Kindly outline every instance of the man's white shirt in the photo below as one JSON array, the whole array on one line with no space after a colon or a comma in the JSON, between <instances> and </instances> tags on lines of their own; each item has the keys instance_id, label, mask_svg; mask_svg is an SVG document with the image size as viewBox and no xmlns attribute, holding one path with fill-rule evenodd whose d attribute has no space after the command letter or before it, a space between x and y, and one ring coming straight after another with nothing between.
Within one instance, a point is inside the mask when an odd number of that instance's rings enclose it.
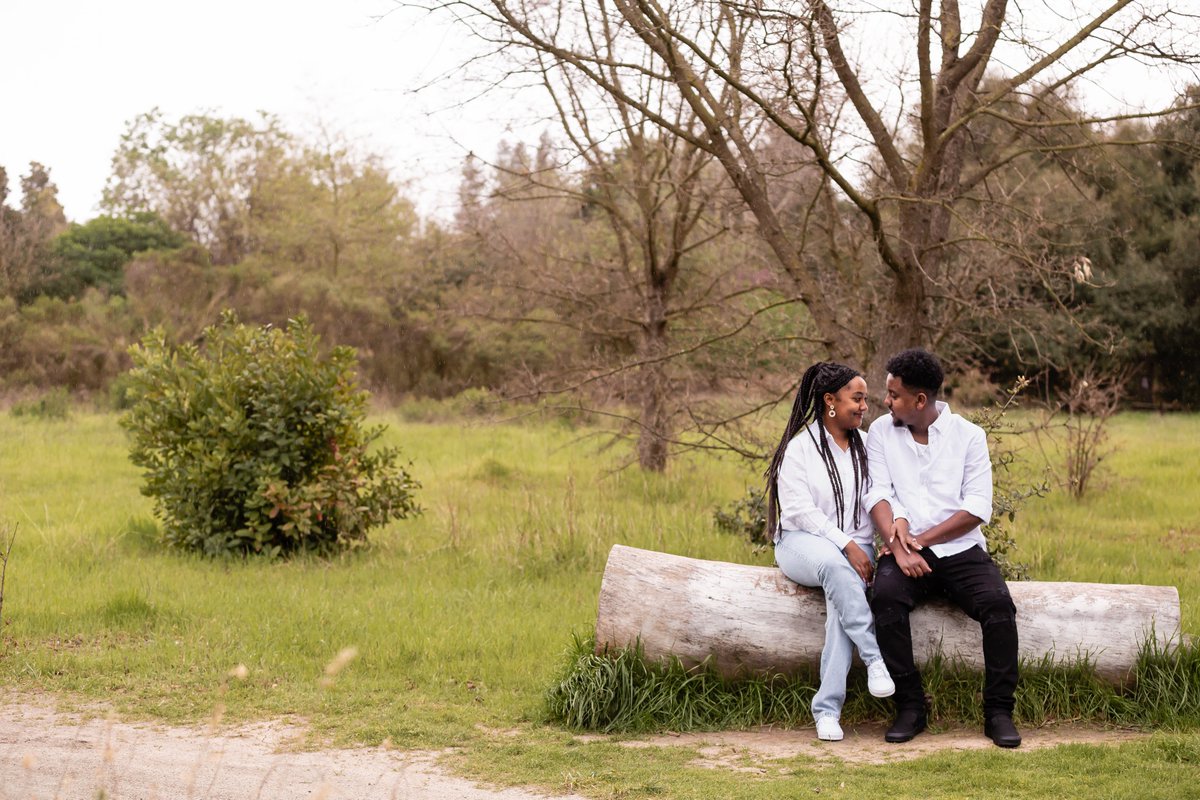
<instances>
[{"instance_id":1,"label":"man's white shirt","mask_svg":"<svg viewBox=\"0 0 1200 800\"><path fill-rule=\"evenodd\" d=\"M894 425L892 416L881 417L872 423L867 441L871 485L866 502L868 509L885 499L891 503L894 518L908 519L911 533L918 538L925 531L962 509L986 522L991 520L993 493L991 465L985 433L980 427L952 412L947 404L939 401L936 405L938 417L930 427L927 446L918 444L907 427ZM929 547L937 556L942 557L965 551L976 544L986 549L986 540L979 526L956 539Z\"/></svg>"}]
</instances>

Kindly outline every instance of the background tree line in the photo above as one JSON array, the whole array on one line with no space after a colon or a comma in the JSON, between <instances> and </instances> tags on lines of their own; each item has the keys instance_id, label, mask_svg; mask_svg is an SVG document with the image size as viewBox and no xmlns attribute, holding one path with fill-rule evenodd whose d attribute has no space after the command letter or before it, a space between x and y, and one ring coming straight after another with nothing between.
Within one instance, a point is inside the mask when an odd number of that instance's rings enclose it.
<instances>
[{"instance_id":1,"label":"background tree line","mask_svg":"<svg viewBox=\"0 0 1200 800\"><path fill-rule=\"evenodd\" d=\"M621 38L622 17L592 40L586 58L537 43L526 54L558 111L539 142L500 143L494 157L465 159L454 220L422 219L383 161L328 130L300 137L269 115L250 120L199 114L171 120L154 110L130 122L116 153L100 216L82 223L67 222L48 169L35 162L20 179L20 199L0 195L0 338L4 388L11 392L60 386L74 392L105 393L129 366L127 347L156 325L176 342L192 341L228 307L247 321L280 325L303 312L326 342L358 347L364 384L384 395L448 396L476 388L610 413L638 443L642 466L661 470L673 448L704 445L754 451L738 426L747 415L789 393L801 364L828 354L873 369L879 349L911 342L898 331L897 268L885 252L889 225L935 226L940 260L914 255L922 280L917 342L937 347L958 370L957 389L973 402L990 382L1036 373L1047 395L1090 369L1120 376L1134 399L1159 406L1192 407L1196 380L1200 234L1200 114L1194 89L1163 113L1106 120L1089 115L1062 86L1000 94L983 114L925 120L918 115L889 133L901 164L870 160L858 180L873 202L837 184L845 176L821 163L821 129L853 92L827 93L788 117L763 94L752 102L703 90L705 80L730 80L711 57L689 80L704 102L691 102L670 83L648 81L659 53ZM908 220L889 172L945 156L922 151L920 128L957 124L955 176L973 175L949 201L943 179L937 219ZM811 55L819 49L820 19L773 21ZM738 158L715 147L708 101L744 115L724 133ZM968 93L992 98L1006 82L981 71ZM619 62L635 67L595 76L595 64ZM888 246L916 241L906 232Z\"/></svg>"}]
</instances>

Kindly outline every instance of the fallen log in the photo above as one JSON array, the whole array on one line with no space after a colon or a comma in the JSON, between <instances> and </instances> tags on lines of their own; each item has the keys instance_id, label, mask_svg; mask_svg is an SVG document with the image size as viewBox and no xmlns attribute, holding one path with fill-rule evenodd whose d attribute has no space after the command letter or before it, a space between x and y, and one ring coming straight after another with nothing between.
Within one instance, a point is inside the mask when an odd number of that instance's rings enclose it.
<instances>
[{"instance_id":1,"label":"fallen log","mask_svg":"<svg viewBox=\"0 0 1200 800\"><path fill-rule=\"evenodd\" d=\"M596 650L640 644L650 660L675 656L690 667L710 658L718 672L730 678L749 673L787 675L819 664L826 614L823 592L791 583L778 568L708 561L617 545L611 549L602 582L596 628ZM1008 584L1016 606L1021 658L1033 661L1049 660L1061 664L1087 659L1101 678L1117 684L1126 681L1144 643L1152 636L1162 648L1178 640L1181 619L1179 597L1176 587L1087 583L1021 581ZM911 617L915 657L922 664L939 653L982 671L982 645L979 625L947 602L935 601L921 605Z\"/></svg>"}]
</instances>

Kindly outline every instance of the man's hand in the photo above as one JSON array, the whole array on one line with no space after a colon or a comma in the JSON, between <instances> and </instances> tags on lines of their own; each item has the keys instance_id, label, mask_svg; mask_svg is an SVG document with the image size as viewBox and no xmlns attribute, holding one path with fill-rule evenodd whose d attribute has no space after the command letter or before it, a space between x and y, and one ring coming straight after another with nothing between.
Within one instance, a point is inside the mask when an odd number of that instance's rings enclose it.
<instances>
[{"instance_id":1,"label":"man's hand","mask_svg":"<svg viewBox=\"0 0 1200 800\"><path fill-rule=\"evenodd\" d=\"M850 541L843 550L849 562L865 583L870 584L872 580L874 568L869 558L859 545L855 541Z\"/></svg>"},{"instance_id":2,"label":"man's hand","mask_svg":"<svg viewBox=\"0 0 1200 800\"><path fill-rule=\"evenodd\" d=\"M905 575L912 578L919 578L931 573L932 569L922 556L916 553L897 547L892 552L898 566Z\"/></svg>"}]
</instances>

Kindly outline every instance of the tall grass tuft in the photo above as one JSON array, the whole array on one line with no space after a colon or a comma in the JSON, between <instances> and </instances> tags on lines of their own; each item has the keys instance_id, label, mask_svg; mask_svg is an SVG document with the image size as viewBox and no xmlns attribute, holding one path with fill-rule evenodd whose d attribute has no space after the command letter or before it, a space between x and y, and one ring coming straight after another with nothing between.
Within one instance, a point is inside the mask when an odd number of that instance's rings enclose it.
<instances>
[{"instance_id":1,"label":"tall grass tuft","mask_svg":"<svg viewBox=\"0 0 1200 800\"><path fill-rule=\"evenodd\" d=\"M763 676L732 680L724 679L707 663L688 669L676 658L656 662L646 658L640 646L596 653L592 639L575 637L565 669L545 694L548 719L572 730L617 733L724 729L766 725L805 726L811 719L809 707L818 682L814 671L790 677ZM1162 649L1152 641L1143 648L1129 683L1118 687L1098 678L1090 664L1057 665L1048 660L1023 664L1015 714L1020 723L1038 726L1051 722L1078 721L1127 726L1182 727L1200 725L1200 642L1193 639ZM922 671L932 720L940 724L982 724L981 679L979 673L944 659L933 659ZM891 702L870 697L862 669L851 673L842 720L850 723L890 721Z\"/></svg>"},{"instance_id":2,"label":"tall grass tuft","mask_svg":"<svg viewBox=\"0 0 1200 800\"><path fill-rule=\"evenodd\" d=\"M793 724L804 722L814 692L812 675L789 680L781 677L725 681L708 663L688 669L676 658L657 663L646 658L640 646L596 654L592 639L575 636L569 662L563 674L549 689L546 697L549 717L576 731L627 732L674 731L745 727L769 721Z\"/></svg>"},{"instance_id":3,"label":"tall grass tuft","mask_svg":"<svg viewBox=\"0 0 1200 800\"><path fill-rule=\"evenodd\" d=\"M1140 717L1137 721L1162 726L1200 726L1200 639L1188 636L1182 644L1161 648L1152 643L1141 652L1136 669L1137 680L1132 695L1134 708Z\"/></svg>"}]
</instances>

